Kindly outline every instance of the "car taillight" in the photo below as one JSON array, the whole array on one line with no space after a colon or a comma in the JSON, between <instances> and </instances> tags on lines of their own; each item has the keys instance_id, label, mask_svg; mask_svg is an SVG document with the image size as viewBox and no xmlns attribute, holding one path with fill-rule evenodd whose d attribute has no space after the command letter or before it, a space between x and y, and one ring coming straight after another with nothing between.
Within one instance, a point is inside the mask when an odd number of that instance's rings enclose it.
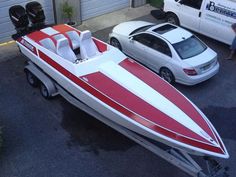
<instances>
[{"instance_id":1,"label":"car taillight","mask_svg":"<svg viewBox=\"0 0 236 177\"><path fill-rule=\"evenodd\" d=\"M187 75L192 76L197 75L197 73L195 69L183 69L183 70Z\"/></svg>"}]
</instances>

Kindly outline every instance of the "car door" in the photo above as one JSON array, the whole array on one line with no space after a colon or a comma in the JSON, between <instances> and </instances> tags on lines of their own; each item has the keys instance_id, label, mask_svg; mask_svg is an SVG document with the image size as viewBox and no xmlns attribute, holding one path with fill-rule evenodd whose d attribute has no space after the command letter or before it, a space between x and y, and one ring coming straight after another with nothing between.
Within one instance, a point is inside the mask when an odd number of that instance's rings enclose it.
<instances>
[{"instance_id":1,"label":"car door","mask_svg":"<svg viewBox=\"0 0 236 177\"><path fill-rule=\"evenodd\" d=\"M141 34L136 34L130 37L130 38L125 46L125 53L130 56L142 63L145 64L147 64L145 59L144 59L146 56L146 52L150 46L151 45L152 37L152 36L146 33L139 33Z\"/></svg>"},{"instance_id":2,"label":"car door","mask_svg":"<svg viewBox=\"0 0 236 177\"><path fill-rule=\"evenodd\" d=\"M167 67L172 61L172 53L170 48L166 41L156 36L152 36L152 43L148 50L146 51L146 55L145 59L147 60L146 62L148 67L153 70L157 72L159 72L160 68L164 66Z\"/></svg>"},{"instance_id":3,"label":"car door","mask_svg":"<svg viewBox=\"0 0 236 177\"><path fill-rule=\"evenodd\" d=\"M198 31L200 26L201 18L201 9L203 0L180 0L179 3L179 10L178 15L180 22L181 26L182 26L186 27L195 31Z\"/></svg>"}]
</instances>

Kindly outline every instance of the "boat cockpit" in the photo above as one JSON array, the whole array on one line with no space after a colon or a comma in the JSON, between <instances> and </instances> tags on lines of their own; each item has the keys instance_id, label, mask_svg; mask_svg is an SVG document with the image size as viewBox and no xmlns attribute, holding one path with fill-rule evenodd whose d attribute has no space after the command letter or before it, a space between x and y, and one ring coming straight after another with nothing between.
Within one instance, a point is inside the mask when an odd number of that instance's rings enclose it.
<instances>
[{"instance_id":1,"label":"boat cockpit","mask_svg":"<svg viewBox=\"0 0 236 177\"><path fill-rule=\"evenodd\" d=\"M39 43L45 48L55 53L61 57L72 62L72 63L79 62L92 58L101 54L97 46L92 38L91 32L87 30L80 33L80 34L76 31L71 31L65 32L63 35L62 33L56 34L44 39L40 40Z\"/></svg>"}]
</instances>

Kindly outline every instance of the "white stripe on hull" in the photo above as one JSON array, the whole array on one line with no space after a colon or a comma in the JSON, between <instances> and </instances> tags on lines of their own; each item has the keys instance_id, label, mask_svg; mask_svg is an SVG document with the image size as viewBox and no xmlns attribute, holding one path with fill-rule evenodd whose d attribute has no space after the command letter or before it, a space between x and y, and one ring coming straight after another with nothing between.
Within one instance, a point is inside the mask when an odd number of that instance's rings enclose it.
<instances>
[{"instance_id":1,"label":"white stripe on hull","mask_svg":"<svg viewBox=\"0 0 236 177\"><path fill-rule=\"evenodd\" d=\"M217 147L217 143L213 141L213 140L206 132L178 107L162 95L141 80L130 73L120 66L111 61L100 66L100 71L112 80L125 88L130 91L135 95L162 112L165 114L190 130L194 132L205 139L211 143L214 143Z\"/></svg>"}]
</instances>

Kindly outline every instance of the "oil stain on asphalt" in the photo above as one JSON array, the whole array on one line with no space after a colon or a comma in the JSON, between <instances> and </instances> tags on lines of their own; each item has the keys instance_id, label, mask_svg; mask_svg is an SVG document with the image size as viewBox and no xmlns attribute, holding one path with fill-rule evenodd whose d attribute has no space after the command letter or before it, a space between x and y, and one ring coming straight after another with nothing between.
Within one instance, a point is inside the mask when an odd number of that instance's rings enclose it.
<instances>
[{"instance_id":1,"label":"oil stain on asphalt","mask_svg":"<svg viewBox=\"0 0 236 177\"><path fill-rule=\"evenodd\" d=\"M69 148L75 147L79 147L83 151L89 152L93 152L97 155L99 154L99 150L110 151L125 151L127 150L136 144L127 138L98 120L68 103L62 100L63 110L63 119L61 125L70 135L70 140L68 140L67 144Z\"/></svg>"}]
</instances>

